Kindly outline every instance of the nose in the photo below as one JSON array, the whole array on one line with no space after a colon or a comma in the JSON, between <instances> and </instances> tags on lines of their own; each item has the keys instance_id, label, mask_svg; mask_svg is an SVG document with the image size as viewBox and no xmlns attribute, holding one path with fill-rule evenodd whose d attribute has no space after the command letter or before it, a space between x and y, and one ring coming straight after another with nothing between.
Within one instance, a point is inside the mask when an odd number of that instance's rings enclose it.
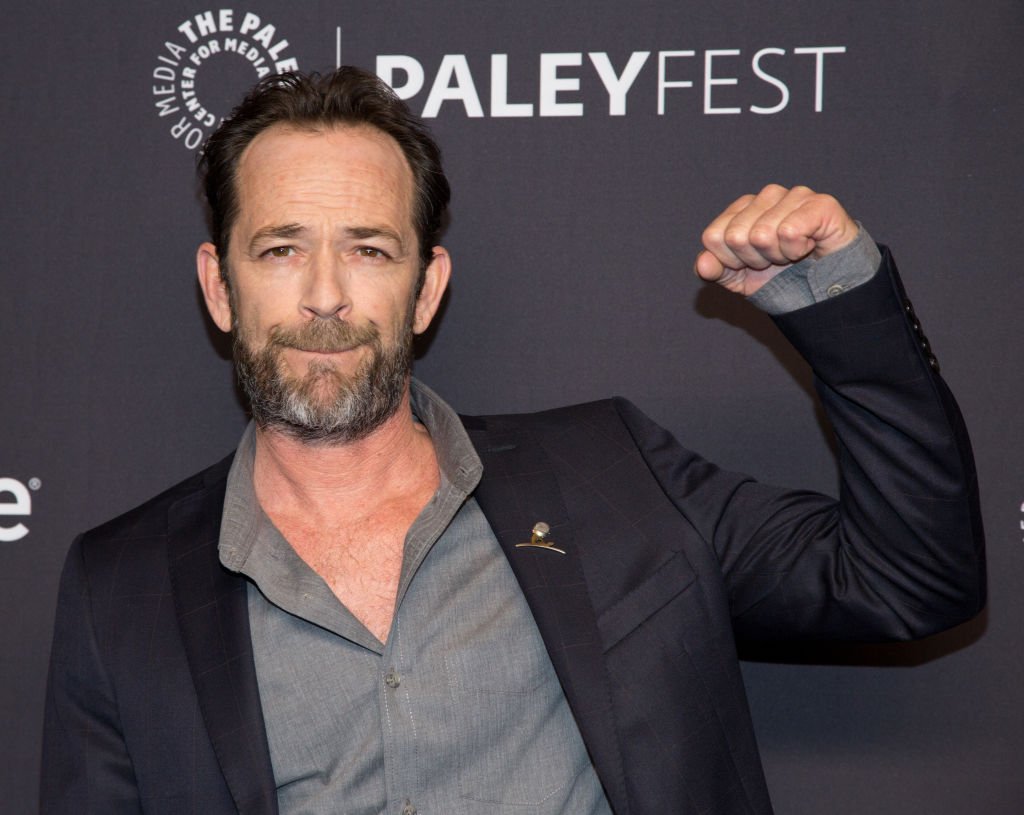
<instances>
[{"instance_id":1,"label":"nose","mask_svg":"<svg viewBox=\"0 0 1024 815\"><path fill-rule=\"evenodd\" d=\"M305 316L327 318L342 317L351 305L349 295L344 265L330 252L319 252L312 257L308 266L300 307Z\"/></svg>"}]
</instances>

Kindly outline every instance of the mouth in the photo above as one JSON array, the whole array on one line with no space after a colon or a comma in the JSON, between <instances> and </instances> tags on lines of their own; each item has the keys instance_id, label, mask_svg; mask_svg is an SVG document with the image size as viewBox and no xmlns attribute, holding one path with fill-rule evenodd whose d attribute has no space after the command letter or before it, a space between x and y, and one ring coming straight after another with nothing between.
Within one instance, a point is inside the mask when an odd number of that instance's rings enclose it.
<instances>
[{"instance_id":1,"label":"mouth","mask_svg":"<svg viewBox=\"0 0 1024 815\"><path fill-rule=\"evenodd\" d=\"M296 346L283 346L302 352L323 355L333 355L342 354L354 350L360 346L348 346L340 348L320 348Z\"/></svg>"},{"instance_id":2,"label":"mouth","mask_svg":"<svg viewBox=\"0 0 1024 815\"><path fill-rule=\"evenodd\" d=\"M334 355L346 353L357 349L365 343L330 344L293 341L278 342L272 343L282 349L288 349L308 353L322 355Z\"/></svg>"}]
</instances>

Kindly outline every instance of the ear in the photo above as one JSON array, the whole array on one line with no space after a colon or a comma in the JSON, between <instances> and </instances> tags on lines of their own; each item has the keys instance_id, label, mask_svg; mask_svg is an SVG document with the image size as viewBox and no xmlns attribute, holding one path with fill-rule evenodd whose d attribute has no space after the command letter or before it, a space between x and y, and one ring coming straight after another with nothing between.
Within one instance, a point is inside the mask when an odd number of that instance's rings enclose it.
<instances>
[{"instance_id":1,"label":"ear","mask_svg":"<svg viewBox=\"0 0 1024 815\"><path fill-rule=\"evenodd\" d=\"M451 273L451 259L449 253L442 246L437 246L432 249L433 256L425 271L424 283L415 306L415 316L413 324L413 330L415 334L421 334L428 328L436 313L449 281Z\"/></svg>"},{"instance_id":2,"label":"ear","mask_svg":"<svg viewBox=\"0 0 1024 815\"><path fill-rule=\"evenodd\" d=\"M196 257L198 280L203 293L206 305L213 321L223 332L230 332L232 324L231 308L227 285L221 276L221 267L216 247L212 243L204 242L198 248Z\"/></svg>"}]
</instances>

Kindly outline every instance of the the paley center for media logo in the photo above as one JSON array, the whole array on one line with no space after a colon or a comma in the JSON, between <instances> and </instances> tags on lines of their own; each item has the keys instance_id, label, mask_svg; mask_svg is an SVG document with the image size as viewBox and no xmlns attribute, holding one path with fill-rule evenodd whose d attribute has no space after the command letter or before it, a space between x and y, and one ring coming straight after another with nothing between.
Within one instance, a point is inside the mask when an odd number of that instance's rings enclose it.
<instances>
[{"instance_id":1,"label":"the paley center for media logo","mask_svg":"<svg viewBox=\"0 0 1024 815\"><path fill-rule=\"evenodd\" d=\"M171 136L190 151L196 150L230 111L230 106L259 79L269 74L299 70L297 59L289 54L289 43L274 24L251 12L240 12L227 8L198 13L180 23L173 38L165 40L152 73L152 93L158 117L170 122L169 131Z\"/></svg>"},{"instance_id":2,"label":"the paley center for media logo","mask_svg":"<svg viewBox=\"0 0 1024 815\"><path fill-rule=\"evenodd\" d=\"M384 51L373 56L361 55L415 112L428 119L444 114L478 118L580 117L586 115L623 116L640 112L676 121L687 116L774 116L797 110L822 114L835 62L848 53L846 45L770 41L704 49L681 33L679 47L661 49L616 43L616 53L580 44L576 49L549 53L524 53L518 42L496 42L490 54L407 54ZM196 150L255 81L270 74L299 69L299 62L278 26L253 12L225 8L199 12L180 23L159 50L152 74L152 97L157 115L167 123L170 136L190 151ZM323 25L335 41L336 65L342 65L342 27Z\"/></svg>"}]
</instances>

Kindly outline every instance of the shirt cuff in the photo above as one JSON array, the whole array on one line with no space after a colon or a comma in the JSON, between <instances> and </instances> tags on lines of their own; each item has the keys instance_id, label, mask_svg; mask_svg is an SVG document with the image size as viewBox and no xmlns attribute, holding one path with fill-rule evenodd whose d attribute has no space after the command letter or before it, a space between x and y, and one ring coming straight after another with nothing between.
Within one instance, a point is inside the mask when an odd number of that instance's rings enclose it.
<instances>
[{"instance_id":1,"label":"shirt cuff","mask_svg":"<svg viewBox=\"0 0 1024 815\"><path fill-rule=\"evenodd\" d=\"M858 221L859 231L853 241L843 248L820 259L807 258L786 268L747 299L754 305L769 314L776 315L791 312L839 295L870 280L879 268L881 261L880 252L868 233Z\"/></svg>"}]
</instances>

